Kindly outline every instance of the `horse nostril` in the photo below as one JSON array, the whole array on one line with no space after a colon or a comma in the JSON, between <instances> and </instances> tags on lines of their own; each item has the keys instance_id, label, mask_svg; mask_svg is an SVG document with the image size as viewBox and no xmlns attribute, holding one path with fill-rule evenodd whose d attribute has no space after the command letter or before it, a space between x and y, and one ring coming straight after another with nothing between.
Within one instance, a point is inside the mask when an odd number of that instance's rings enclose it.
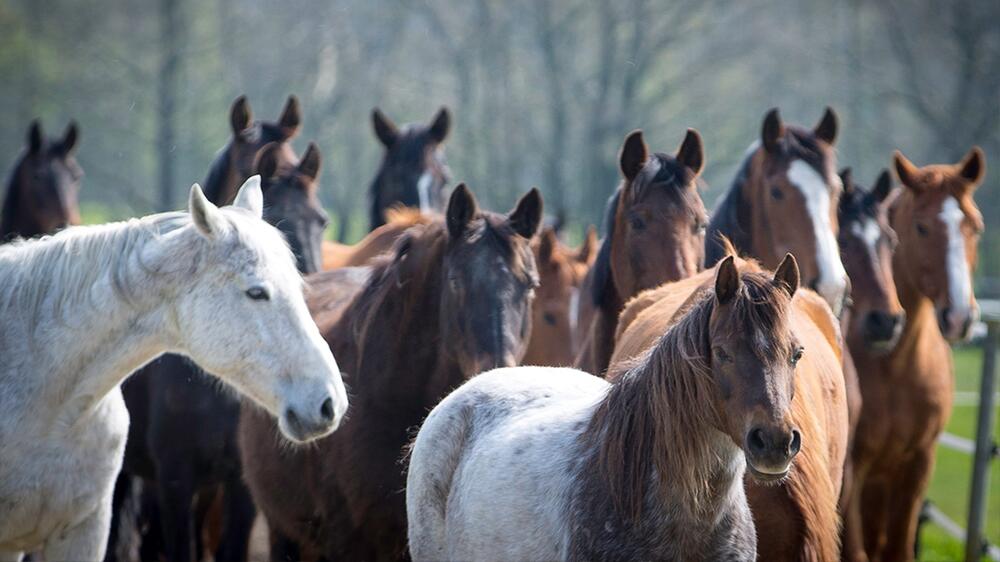
<instances>
[{"instance_id":1,"label":"horse nostril","mask_svg":"<svg viewBox=\"0 0 1000 562\"><path fill-rule=\"evenodd\" d=\"M326 422L331 422L334 417L334 412L332 398L328 396L323 402L321 406L320 414L322 419Z\"/></svg>"},{"instance_id":2,"label":"horse nostril","mask_svg":"<svg viewBox=\"0 0 1000 562\"><path fill-rule=\"evenodd\" d=\"M747 443L750 450L754 454L762 452L765 449L766 445L764 438L763 430L759 428L755 428L750 431L747 438Z\"/></svg>"},{"instance_id":3,"label":"horse nostril","mask_svg":"<svg viewBox=\"0 0 1000 562\"><path fill-rule=\"evenodd\" d=\"M792 435L788 450L790 457L796 455L799 451L801 447L801 434L799 430L793 428Z\"/></svg>"},{"instance_id":4,"label":"horse nostril","mask_svg":"<svg viewBox=\"0 0 1000 562\"><path fill-rule=\"evenodd\" d=\"M286 408L285 413L285 417L289 424L293 425L297 425L299 421L297 415L292 408Z\"/></svg>"}]
</instances>

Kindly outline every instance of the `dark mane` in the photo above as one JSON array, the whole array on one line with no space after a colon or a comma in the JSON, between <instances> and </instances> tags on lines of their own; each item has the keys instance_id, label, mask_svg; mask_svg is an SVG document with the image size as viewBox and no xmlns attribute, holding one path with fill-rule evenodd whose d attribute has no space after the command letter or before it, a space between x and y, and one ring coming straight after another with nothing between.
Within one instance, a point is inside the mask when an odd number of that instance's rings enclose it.
<instances>
[{"instance_id":1,"label":"dark mane","mask_svg":"<svg viewBox=\"0 0 1000 562\"><path fill-rule=\"evenodd\" d=\"M232 145L231 139L215 157L211 165L203 187L203 191L207 199L218 206L227 203L219 200L222 195L221 190L226 178L230 164L230 152Z\"/></svg>"},{"instance_id":2,"label":"dark mane","mask_svg":"<svg viewBox=\"0 0 1000 562\"><path fill-rule=\"evenodd\" d=\"M17 174L23 162L23 157L20 157L8 177L6 191L4 197L2 209L0 212L0 243L6 242L14 231L16 220L16 215L20 202L20 189L17 188L16 182Z\"/></svg>"},{"instance_id":3,"label":"dark mane","mask_svg":"<svg viewBox=\"0 0 1000 562\"><path fill-rule=\"evenodd\" d=\"M593 274L593 282L591 286L591 296L593 304L599 307L612 295L616 292L611 270L611 252L614 229L614 223L617 210L624 184L622 183L609 198L607 203L602 227L605 231L605 235L591 270Z\"/></svg>"}]
</instances>

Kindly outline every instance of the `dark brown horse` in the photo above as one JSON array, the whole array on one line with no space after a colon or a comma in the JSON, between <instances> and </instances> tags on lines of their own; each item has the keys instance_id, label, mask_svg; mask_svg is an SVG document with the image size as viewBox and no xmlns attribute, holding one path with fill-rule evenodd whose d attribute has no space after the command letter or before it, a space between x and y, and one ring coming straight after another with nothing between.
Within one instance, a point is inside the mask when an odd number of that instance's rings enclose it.
<instances>
[{"instance_id":1,"label":"dark brown horse","mask_svg":"<svg viewBox=\"0 0 1000 562\"><path fill-rule=\"evenodd\" d=\"M804 284L820 293L830 304L835 313L839 314L847 288L847 279L837 245L837 205L841 190L834 149L838 126L836 114L828 107L820 121L813 129L783 124L777 109L770 110L764 118L760 142L751 146L730 188L713 213L707 239L706 264L711 266L725 255L720 236L728 238L739 251L760 260L765 267L775 267L787 251L796 256L802 269Z\"/></svg>"},{"instance_id":2,"label":"dark brown horse","mask_svg":"<svg viewBox=\"0 0 1000 562\"><path fill-rule=\"evenodd\" d=\"M703 168L704 156L701 137L695 130L689 128L681 146L673 156L661 153L650 154L640 131L634 131L627 136L621 149L619 162L623 180L609 201L605 219L606 234L595 262L584 282L576 340L580 345L575 366L598 376L603 375L613 350L618 315L628 300L643 290L688 277L700 271L703 266L707 216L696 181Z\"/></svg>"},{"instance_id":3,"label":"dark brown horse","mask_svg":"<svg viewBox=\"0 0 1000 562\"><path fill-rule=\"evenodd\" d=\"M894 156L894 168L904 189L891 203L888 219L900 242L893 256L893 273L899 298L906 313L905 325L896 347L886 354L859 353L855 358L859 372L863 403L853 455L858 479L854 500L860 503L851 513L861 514L865 553L855 552L856 559L896 561L913 559L918 515L933 467L937 439L950 417L953 398L953 364L948 342L966 338L978 312L972 285L972 274L977 262L977 245L985 224L972 196L985 177L985 154L976 146L957 164L917 167L897 151Z\"/></svg>"},{"instance_id":4,"label":"dark brown horse","mask_svg":"<svg viewBox=\"0 0 1000 562\"><path fill-rule=\"evenodd\" d=\"M44 234L49 234L66 226L79 224L80 220L77 197L83 173L74 156L75 149L78 143L78 128L75 122L70 122L60 139L48 139L43 135L40 123L36 120L31 123L28 133L28 147L17 161L11 174L0 214L0 243L14 237L29 238Z\"/></svg>"},{"instance_id":5,"label":"dark brown horse","mask_svg":"<svg viewBox=\"0 0 1000 562\"><path fill-rule=\"evenodd\" d=\"M529 243L541 220L542 202L537 190L530 191L507 216L479 210L471 192L462 184L452 192L445 219L414 227L399 239L393 253L385 255L368 268L367 282L357 288L354 298L346 299L339 285L352 268L331 271L309 278L312 310L343 371L350 373L351 415L338 431L313 447L292 448L277 439L274 422L252 407L243 409L240 430L240 448L248 484L272 531L272 560L297 560L314 554L344 560L395 560L406 553L406 527L403 472L399 460L412 430L441 397L473 375L496 366L514 366L523 355L530 332L532 294L539 281ZM336 296L332 305L324 295L330 291Z\"/></svg>"},{"instance_id":6,"label":"dark brown horse","mask_svg":"<svg viewBox=\"0 0 1000 562\"><path fill-rule=\"evenodd\" d=\"M241 184L252 175L257 156L261 148L270 143L277 143L283 154L282 161L295 161L296 157L288 141L297 135L301 127L302 118L298 99L294 95L288 97L284 108L277 122L254 121L251 108L246 96L241 96L233 102L230 112L230 122L232 137L214 159L204 186L204 193L209 200L220 205L229 204Z\"/></svg>"},{"instance_id":7,"label":"dark brown horse","mask_svg":"<svg viewBox=\"0 0 1000 562\"><path fill-rule=\"evenodd\" d=\"M443 144L449 133L451 118L447 108L442 107L429 125L410 124L399 128L377 108L373 110L372 118L375 135L385 148L384 158L369 189L370 207L370 231L385 223L385 210L399 205L417 208L423 212L440 211L444 203L444 189L449 179L449 171L444 159Z\"/></svg>"}]
</instances>

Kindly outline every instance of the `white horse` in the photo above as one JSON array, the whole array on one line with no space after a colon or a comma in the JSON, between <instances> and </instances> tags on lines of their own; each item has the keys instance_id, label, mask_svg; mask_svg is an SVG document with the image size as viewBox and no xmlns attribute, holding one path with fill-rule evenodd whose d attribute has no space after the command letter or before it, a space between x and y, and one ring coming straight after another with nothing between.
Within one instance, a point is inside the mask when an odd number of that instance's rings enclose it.
<instances>
[{"instance_id":1,"label":"white horse","mask_svg":"<svg viewBox=\"0 0 1000 562\"><path fill-rule=\"evenodd\" d=\"M207 201L197 183L191 188L188 213L167 213L105 225L69 228L55 235L0 247L0 494L0 560L19 560L24 552L42 548L46 562L103 559L109 529L113 483L120 468L129 419L118 385L132 372L166 351L185 354L279 418L282 433L298 443L326 435L337 427L348 405L338 366L307 310L295 261L280 233L261 220L263 200L257 175L243 184L232 206L220 209Z\"/></svg>"}]
</instances>

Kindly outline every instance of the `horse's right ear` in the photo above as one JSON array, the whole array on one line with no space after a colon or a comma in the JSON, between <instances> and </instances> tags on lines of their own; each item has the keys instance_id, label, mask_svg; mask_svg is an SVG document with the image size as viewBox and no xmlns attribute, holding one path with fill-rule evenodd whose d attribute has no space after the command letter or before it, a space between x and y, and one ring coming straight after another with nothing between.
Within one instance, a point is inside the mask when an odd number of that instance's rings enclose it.
<instances>
[{"instance_id":1,"label":"horse's right ear","mask_svg":"<svg viewBox=\"0 0 1000 562\"><path fill-rule=\"evenodd\" d=\"M398 140L399 132L396 126L379 108L375 108L372 113L373 128L376 136L383 145L387 148L391 147Z\"/></svg>"},{"instance_id":2,"label":"horse's right ear","mask_svg":"<svg viewBox=\"0 0 1000 562\"><path fill-rule=\"evenodd\" d=\"M774 273L774 282L784 289L790 296L794 295L798 288L800 283L800 272L795 257L788 252Z\"/></svg>"},{"instance_id":3,"label":"horse's right ear","mask_svg":"<svg viewBox=\"0 0 1000 562\"><path fill-rule=\"evenodd\" d=\"M280 162L281 145L276 142L271 142L264 146L257 154L256 162L253 169L265 180L269 180L277 176Z\"/></svg>"},{"instance_id":4,"label":"horse's right ear","mask_svg":"<svg viewBox=\"0 0 1000 562\"><path fill-rule=\"evenodd\" d=\"M508 222L513 230L522 237L526 238L530 238L534 236L542 220L543 206L543 201L540 192L537 187L533 187L529 192L520 198L514 209L508 216Z\"/></svg>"},{"instance_id":5,"label":"horse's right ear","mask_svg":"<svg viewBox=\"0 0 1000 562\"><path fill-rule=\"evenodd\" d=\"M878 203L884 202L892 191L893 187L891 177L887 169L883 169L876 181L876 183L872 190L871 195Z\"/></svg>"},{"instance_id":6,"label":"horse's right ear","mask_svg":"<svg viewBox=\"0 0 1000 562\"><path fill-rule=\"evenodd\" d=\"M252 112L248 101L245 95L241 95L232 103L230 118L232 131L234 135L238 135L248 128L249 128L252 122Z\"/></svg>"},{"instance_id":7,"label":"horse's right ear","mask_svg":"<svg viewBox=\"0 0 1000 562\"><path fill-rule=\"evenodd\" d=\"M291 138L297 134L301 126L302 119L300 106L298 98L294 95L290 95L287 100L280 117L278 123L284 134L286 140Z\"/></svg>"},{"instance_id":8,"label":"horse's right ear","mask_svg":"<svg viewBox=\"0 0 1000 562\"><path fill-rule=\"evenodd\" d=\"M898 177L901 183L908 188L913 189L919 188L917 182L919 174L919 169L898 150L893 152L893 164Z\"/></svg>"},{"instance_id":9,"label":"horse's right ear","mask_svg":"<svg viewBox=\"0 0 1000 562\"><path fill-rule=\"evenodd\" d=\"M451 237L457 239L462 235L469 224L478 211L478 206L474 196L468 188L465 183L461 183L452 192L446 212L446 220L449 233Z\"/></svg>"},{"instance_id":10,"label":"horse's right ear","mask_svg":"<svg viewBox=\"0 0 1000 562\"><path fill-rule=\"evenodd\" d=\"M253 175L245 181L238 191L235 197L232 206L242 208L248 211L258 218L262 218L263 210L263 197L261 185L261 177L258 175Z\"/></svg>"},{"instance_id":11,"label":"horse's right ear","mask_svg":"<svg viewBox=\"0 0 1000 562\"><path fill-rule=\"evenodd\" d=\"M437 143L441 143L447 138L450 128L450 124L451 118L450 113L447 107L441 107L435 116L428 130L430 137Z\"/></svg>"},{"instance_id":12,"label":"horse's right ear","mask_svg":"<svg viewBox=\"0 0 1000 562\"><path fill-rule=\"evenodd\" d=\"M777 151L779 142L784 133L784 126L780 116L778 108L772 108L766 115L762 126L761 139L762 144L767 152L772 153Z\"/></svg>"},{"instance_id":13,"label":"horse's right ear","mask_svg":"<svg viewBox=\"0 0 1000 562\"><path fill-rule=\"evenodd\" d=\"M592 225L588 225L584 241L579 250L576 256L576 260L581 263L588 264L594 259L597 248L598 240L596 228Z\"/></svg>"},{"instance_id":14,"label":"horse's right ear","mask_svg":"<svg viewBox=\"0 0 1000 562\"><path fill-rule=\"evenodd\" d=\"M199 184L196 183L192 185L189 197L189 211L192 217L193 222L198 230L207 237L212 238L223 230L224 223L220 212L217 207L206 198Z\"/></svg>"},{"instance_id":15,"label":"horse's right ear","mask_svg":"<svg viewBox=\"0 0 1000 562\"><path fill-rule=\"evenodd\" d=\"M958 165L959 173L962 177L971 182L974 186L978 186L985 175L985 155L980 147L974 146Z\"/></svg>"},{"instance_id":16,"label":"horse's right ear","mask_svg":"<svg viewBox=\"0 0 1000 562\"><path fill-rule=\"evenodd\" d=\"M648 149L641 130L635 130L627 135L622 146L619 159L620 169L624 177L629 181L633 180L641 170L648 158Z\"/></svg>"},{"instance_id":17,"label":"horse's right ear","mask_svg":"<svg viewBox=\"0 0 1000 562\"><path fill-rule=\"evenodd\" d=\"M78 142L79 134L77 123L74 121L70 121L65 131L62 139L60 143L61 150L64 155L70 155L74 150Z\"/></svg>"},{"instance_id":18,"label":"horse's right ear","mask_svg":"<svg viewBox=\"0 0 1000 562\"><path fill-rule=\"evenodd\" d=\"M716 299L719 304L726 304L732 301L739 289L741 281L735 263L735 259L733 255L727 255L719 264L716 271L715 290L715 295Z\"/></svg>"},{"instance_id":19,"label":"horse's right ear","mask_svg":"<svg viewBox=\"0 0 1000 562\"><path fill-rule=\"evenodd\" d=\"M310 142L298 166L299 172L310 179L314 180L318 177L322 162L322 157L317 145L313 142Z\"/></svg>"},{"instance_id":20,"label":"horse's right ear","mask_svg":"<svg viewBox=\"0 0 1000 562\"><path fill-rule=\"evenodd\" d=\"M702 139L699 133L694 129L689 128L683 141L675 156L677 161L692 171L696 177L701 174L704 164L704 152Z\"/></svg>"},{"instance_id":21,"label":"horse's right ear","mask_svg":"<svg viewBox=\"0 0 1000 562\"><path fill-rule=\"evenodd\" d=\"M34 119L30 124L28 132L28 149L30 154L36 154L40 151L43 144L43 137L40 123L38 119Z\"/></svg>"}]
</instances>

